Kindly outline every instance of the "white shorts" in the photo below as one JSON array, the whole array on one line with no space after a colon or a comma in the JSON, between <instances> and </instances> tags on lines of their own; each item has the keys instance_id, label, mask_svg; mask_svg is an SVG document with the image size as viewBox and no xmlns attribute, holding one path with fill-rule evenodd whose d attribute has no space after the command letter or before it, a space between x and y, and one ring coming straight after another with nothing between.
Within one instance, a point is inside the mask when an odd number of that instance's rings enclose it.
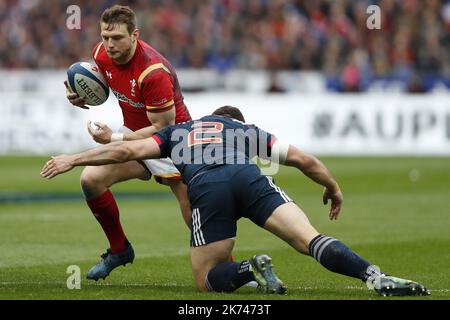
<instances>
[{"instance_id":1,"label":"white shorts","mask_svg":"<svg viewBox=\"0 0 450 320\"><path fill-rule=\"evenodd\" d=\"M165 158L163 159L153 159L138 161L141 163L147 168L154 177L156 182L166 185L173 181L181 181L181 174L174 165L170 158ZM124 126L119 129L119 132L124 133L129 133L134 131Z\"/></svg>"}]
</instances>

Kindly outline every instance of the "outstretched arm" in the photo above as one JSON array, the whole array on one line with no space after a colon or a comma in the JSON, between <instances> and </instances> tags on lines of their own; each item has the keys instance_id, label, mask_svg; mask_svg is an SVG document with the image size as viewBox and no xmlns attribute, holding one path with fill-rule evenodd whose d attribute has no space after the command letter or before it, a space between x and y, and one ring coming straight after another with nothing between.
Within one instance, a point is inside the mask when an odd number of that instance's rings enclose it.
<instances>
[{"instance_id":1,"label":"outstretched arm","mask_svg":"<svg viewBox=\"0 0 450 320\"><path fill-rule=\"evenodd\" d=\"M56 176L72 169L77 166L84 166L88 165L93 166L98 166L107 164L120 163L132 160L152 159L159 158L160 154L160 150L159 146L153 138L139 140L118 142L105 145L81 153L70 155L62 155L51 158L44 166L41 172L41 176L48 179L51 179Z\"/></svg>"},{"instance_id":2,"label":"outstretched arm","mask_svg":"<svg viewBox=\"0 0 450 320\"><path fill-rule=\"evenodd\" d=\"M330 220L337 219L343 202L343 196L338 184L329 171L321 161L312 155L306 153L291 145L279 146L283 142L276 141L273 147L277 150L279 150L279 155L280 163L289 166L295 167L301 171L308 177L317 183L325 187L323 195L323 203L326 204L331 200L331 207L329 215Z\"/></svg>"},{"instance_id":3,"label":"outstretched arm","mask_svg":"<svg viewBox=\"0 0 450 320\"><path fill-rule=\"evenodd\" d=\"M159 113L155 113L147 112L147 115L152 125L147 127L142 128L133 132L125 133L114 133L106 124L99 122L94 122L95 128L91 127L91 120L87 124L87 129L94 141L101 144L105 144L116 141L129 141L143 139L150 137L156 132L162 129L167 126L175 124L175 109L173 108L167 111Z\"/></svg>"}]
</instances>

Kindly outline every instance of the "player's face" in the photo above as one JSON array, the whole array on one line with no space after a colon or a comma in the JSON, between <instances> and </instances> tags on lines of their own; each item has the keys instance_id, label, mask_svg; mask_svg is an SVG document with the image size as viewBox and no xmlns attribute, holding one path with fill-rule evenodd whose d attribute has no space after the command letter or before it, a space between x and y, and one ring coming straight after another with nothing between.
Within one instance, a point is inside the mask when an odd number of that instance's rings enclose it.
<instances>
[{"instance_id":1,"label":"player's face","mask_svg":"<svg viewBox=\"0 0 450 320\"><path fill-rule=\"evenodd\" d=\"M105 49L109 57L118 63L126 63L131 57L131 53L136 43L138 32L136 29L130 36L126 24L121 24L109 25L101 22L101 35Z\"/></svg>"}]
</instances>

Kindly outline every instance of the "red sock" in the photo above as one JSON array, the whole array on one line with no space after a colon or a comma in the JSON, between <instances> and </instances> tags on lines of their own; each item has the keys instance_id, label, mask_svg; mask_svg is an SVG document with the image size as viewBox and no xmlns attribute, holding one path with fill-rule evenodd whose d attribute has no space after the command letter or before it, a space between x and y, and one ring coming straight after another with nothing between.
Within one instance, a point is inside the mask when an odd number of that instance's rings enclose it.
<instances>
[{"instance_id":1,"label":"red sock","mask_svg":"<svg viewBox=\"0 0 450 320\"><path fill-rule=\"evenodd\" d=\"M120 252L125 250L125 236L120 221L119 214L119 210L115 200L111 192L108 190L96 198L90 199L86 201L94 216L100 224L106 235L110 244L111 252L114 253Z\"/></svg>"}]
</instances>

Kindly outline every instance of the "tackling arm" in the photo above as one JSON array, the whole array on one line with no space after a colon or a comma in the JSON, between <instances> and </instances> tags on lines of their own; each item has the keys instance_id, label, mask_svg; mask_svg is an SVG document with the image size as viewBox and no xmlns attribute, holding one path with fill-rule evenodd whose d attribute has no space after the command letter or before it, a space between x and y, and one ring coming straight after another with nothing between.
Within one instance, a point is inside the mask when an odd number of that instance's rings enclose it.
<instances>
[{"instance_id":1,"label":"tackling arm","mask_svg":"<svg viewBox=\"0 0 450 320\"><path fill-rule=\"evenodd\" d=\"M288 150L286 159L284 163L285 165L295 167L304 173L308 177L317 183L333 191L338 191L339 187L337 183L334 179L331 174L321 161L312 155L306 153L291 145L290 145Z\"/></svg>"},{"instance_id":2,"label":"tackling arm","mask_svg":"<svg viewBox=\"0 0 450 320\"><path fill-rule=\"evenodd\" d=\"M95 128L92 128L90 120L87 124L87 129L89 133L92 137L97 143L106 144L111 142L124 141L122 140L129 141L149 138L156 132L162 129L167 126L171 125L175 123L175 110L173 107L172 109L164 112L159 113L155 113L147 112L147 115L152 124L151 126L140 129L134 132L126 133L114 133L106 124L98 122L94 122Z\"/></svg>"},{"instance_id":3,"label":"tackling arm","mask_svg":"<svg viewBox=\"0 0 450 320\"><path fill-rule=\"evenodd\" d=\"M159 158L160 154L160 150L159 146L154 139L150 138L151 139L145 139L126 142L118 142L105 145L81 153L70 155L63 155L54 157L45 164L41 172L41 176L48 179L51 179L56 176L72 169L77 166L84 166L88 165L93 166L98 166L107 164L120 163L132 160L152 159Z\"/></svg>"},{"instance_id":4,"label":"tackling arm","mask_svg":"<svg viewBox=\"0 0 450 320\"><path fill-rule=\"evenodd\" d=\"M329 214L330 220L337 219L342 205L343 199L342 193L338 184L329 171L321 161L312 155L308 154L293 146L284 144L277 140L272 148L276 153L280 163L289 166L297 168L308 177L317 183L325 187L323 195L323 203L326 204L331 200L331 208Z\"/></svg>"}]
</instances>

